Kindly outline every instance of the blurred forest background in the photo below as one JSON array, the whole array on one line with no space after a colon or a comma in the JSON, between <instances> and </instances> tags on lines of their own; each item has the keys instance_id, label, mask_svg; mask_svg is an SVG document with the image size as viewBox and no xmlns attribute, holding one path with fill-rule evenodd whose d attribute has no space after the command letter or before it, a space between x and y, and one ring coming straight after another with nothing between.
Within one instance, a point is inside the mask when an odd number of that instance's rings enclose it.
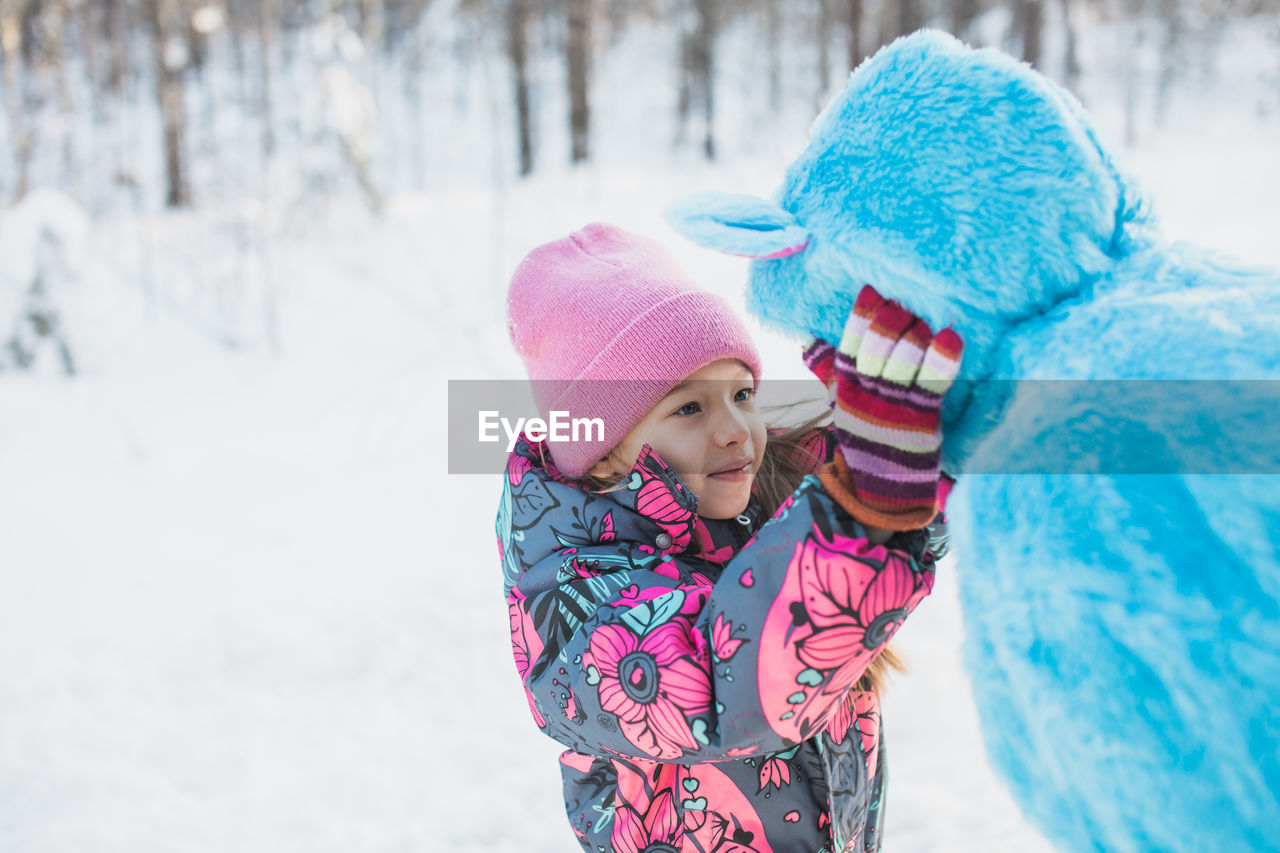
<instances>
[{"instance_id":1,"label":"blurred forest background","mask_svg":"<svg viewBox=\"0 0 1280 853\"><path fill-rule=\"evenodd\" d=\"M1267 31L1275 48L1273 67L1258 69L1275 83L1275 102L1261 108L1280 109L1280 0L704 0L49 0L0 0L0 62L4 108L0 139L0 199L16 203L35 185L59 187L96 214L122 202L188 207L228 191L241 192L278 157L324 157L316 150L331 140L336 158L375 210L388 188L428 188L434 141L421 131L431 113L492 109L492 101L478 103L465 72L483 66L491 99L502 98L514 143L507 169L524 176L552 161L589 162L599 128L592 104L627 94L601 88L593 72L632 28L661 34L631 74L666 80L674 95L672 116L654 116L654 145L692 146L714 160L725 136L740 132L718 116L720 78L751 75L764 114L780 114L784 99L803 95L816 111L856 64L893 38L925 26L943 28L975 46L1000 46L1075 90L1084 70L1082 45L1108 26L1128 35L1117 51L1131 138L1148 108L1157 122L1179 84L1214 72L1228 26L1242 22ZM544 145L538 128L548 119L565 123L567 144ZM721 43L730 35L749 38L752 49L726 56ZM430 84L451 65L452 93ZM668 117L675 132L665 141L656 131ZM321 181L322 164L300 163Z\"/></svg>"},{"instance_id":2,"label":"blurred forest background","mask_svg":"<svg viewBox=\"0 0 1280 853\"><path fill-rule=\"evenodd\" d=\"M199 254L239 258L238 265L175 294L174 281L192 272L156 270L157 233L138 238L138 256L125 261L151 301L198 308L188 316L226 344L258 339L279 348L278 303L267 250L285 238L310 235L337 205L352 204L376 219L390 200L466 186L502 192L524 180L580 168L646 168L766 155L776 163L798 150L799 135L857 63L894 38L923 26L942 27L974 45L998 47L1024 59L1077 93L1090 109L1116 109L1125 145L1162 132L1172 105L1236 98L1235 108L1265 123L1280 121L1280 0L473 0L0 0L0 214L0 326L0 368L30 366L39 340L50 341L67 374L76 370L71 348L59 338L54 291L74 273L73 253L91 227L109 217L184 231L165 211L197 211L204 231L221 235L222 247L203 246ZM1242 31L1263 48L1236 52ZM248 310L259 334L249 334L241 318Z\"/></svg>"}]
</instances>

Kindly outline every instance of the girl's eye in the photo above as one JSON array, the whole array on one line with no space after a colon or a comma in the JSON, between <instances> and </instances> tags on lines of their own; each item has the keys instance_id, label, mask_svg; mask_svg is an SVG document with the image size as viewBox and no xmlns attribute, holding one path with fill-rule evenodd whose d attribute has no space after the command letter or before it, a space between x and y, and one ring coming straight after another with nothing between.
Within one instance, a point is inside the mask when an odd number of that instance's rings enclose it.
<instances>
[{"instance_id":1,"label":"girl's eye","mask_svg":"<svg viewBox=\"0 0 1280 853\"><path fill-rule=\"evenodd\" d=\"M699 402L689 402L674 410L673 414L685 416L690 416L698 413L701 409ZM734 398L735 402L747 402L751 400L755 397L755 387L747 386L738 390L735 394Z\"/></svg>"}]
</instances>

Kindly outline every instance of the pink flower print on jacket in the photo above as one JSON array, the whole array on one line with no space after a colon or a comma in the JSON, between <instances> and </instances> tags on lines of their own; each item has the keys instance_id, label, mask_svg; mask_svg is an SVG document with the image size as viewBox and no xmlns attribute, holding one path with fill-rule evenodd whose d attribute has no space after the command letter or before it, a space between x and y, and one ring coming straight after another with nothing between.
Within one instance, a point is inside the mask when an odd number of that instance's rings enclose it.
<instances>
[{"instance_id":1,"label":"pink flower print on jacket","mask_svg":"<svg viewBox=\"0 0 1280 853\"><path fill-rule=\"evenodd\" d=\"M873 778L876 770L879 739L879 704L875 692L851 689L846 695L827 727L826 733L836 745L842 743L851 729L861 738L861 752L866 757L867 779Z\"/></svg>"},{"instance_id":2,"label":"pink flower print on jacket","mask_svg":"<svg viewBox=\"0 0 1280 853\"><path fill-rule=\"evenodd\" d=\"M745 640L733 636L731 622L725 619L723 612L716 616L711 632L713 647L713 652L716 659L721 662L731 660Z\"/></svg>"},{"instance_id":3,"label":"pink flower print on jacket","mask_svg":"<svg viewBox=\"0 0 1280 853\"><path fill-rule=\"evenodd\" d=\"M839 699L858 679L878 651L932 586L933 573L914 571L909 561L897 552L834 532L828 539L815 525L796 547L779 594L764 621L758 667L761 701L771 728L791 741L809 737L838 711Z\"/></svg>"},{"instance_id":4,"label":"pink flower print on jacket","mask_svg":"<svg viewBox=\"0 0 1280 853\"><path fill-rule=\"evenodd\" d=\"M696 659L689 644L685 627L678 622L670 622L652 629L642 637L620 624L606 624L595 629L590 638L590 650L583 660L584 667L594 667L598 678L598 695L601 709L617 717L622 733L641 753L663 760L676 759L698 747L689 718L707 713L711 705L710 681L706 662Z\"/></svg>"},{"instance_id":5,"label":"pink flower print on jacket","mask_svg":"<svg viewBox=\"0 0 1280 853\"><path fill-rule=\"evenodd\" d=\"M759 771L759 785L757 793L765 793L769 787L779 788L791 784L791 772L787 759L795 755L796 747L786 752L768 755L761 759Z\"/></svg>"},{"instance_id":6,"label":"pink flower print on jacket","mask_svg":"<svg viewBox=\"0 0 1280 853\"><path fill-rule=\"evenodd\" d=\"M647 443L642 449L633 472L629 488L636 491L636 509L640 514L657 523L663 531L669 535L672 541L665 551L682 551L689 546L696 524L696 497L681 483L675 480L675 474L651 450Z\"/></svg>"},{"instance_id":7,"label":"pink flower print on jacket","mask_svg":"<svg viewBox=\"0 0 1280 853\"><path fill-rule=\"evenodd\" d=\"M654 765L651 779L622 763L618 766L617 793L614 814L614 823L610 838L615 853L655 853L666 850L675 851L680 849L682 827L673 792L678 769L675 765Z\"/></svg>"},{"instance_id":8,"label":"pink flower print on jacket","mask_svg":"<svg viewBox=\"0 0 1280 853\"><path fill-rule=\"evenodd\" d=\"M856 716L856 728L861 738L863 751L867 758L868 778L874 778L876 772L879 741L879 705L875 693L859 691L855 696L854 708Z\"/></svg>"},{"instance_id":9,"label":"pink flower print on jacket","mask_svg":"<svg viewBox=\"0 0 1280 853\"><path fill-rule=\"evenodd\" d=\"M712 763L685 766L680 788L686 793L682 801L683 823L686 839L693 841L692 845L686 844L686 848L711 853L773 853L773 848L768 843L761 818L741 789Z\"/></svg>"},{"instance_id":10,"label":"pink flower print on jacket","mask_svg":"<svg viewBox=\"0 0 1280 853\"><path fill-rule=\"evenodd\" d=\"M541 655L544 645L523 605L524 599L519 590L514 588L508 599L509 623L514 658L517 670L522 680L526 677L534 662ZM541 728L546 727L546 721L534 700L533 695L526 686L525 691L536 723Z\"/></svg>"},{"instance_id":11,"label":"pink flower print on jacket","mask_svg":"<svg viewBox=\"0 0 1280 853\"><path fill-rule=\"evenodd\" d=\"M512 454L507 468L508 481L512 487L518 486L521 482L525 474L532 468L532 464L527 457L515 454Z\"/></svg>"}]
</instances>

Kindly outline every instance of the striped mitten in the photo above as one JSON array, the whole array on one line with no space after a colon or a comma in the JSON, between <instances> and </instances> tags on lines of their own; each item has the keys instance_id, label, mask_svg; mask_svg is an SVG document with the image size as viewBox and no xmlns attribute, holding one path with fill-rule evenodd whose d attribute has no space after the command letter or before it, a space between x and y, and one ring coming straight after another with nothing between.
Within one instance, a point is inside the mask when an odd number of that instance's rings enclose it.
<instances>
[{"instance_id":1,"label":"striped mitten","mask_svg":"<svg viewBox=\"0 0 1280 853\"><path fill-rule=\"evenodd\" d=\"M927 324L895 302L884 300L869 284L860 291L838 349L819 339L805 347L804 363L828 386L833 407L833 418L840 454L820 472L828 491L860 522L887 529L910 530L924 527L933 520L938 510L941 434L940 415L943 398L957 374L964 345L959 335L949 327L934 335Z\"/></svg>"}]
</instances>

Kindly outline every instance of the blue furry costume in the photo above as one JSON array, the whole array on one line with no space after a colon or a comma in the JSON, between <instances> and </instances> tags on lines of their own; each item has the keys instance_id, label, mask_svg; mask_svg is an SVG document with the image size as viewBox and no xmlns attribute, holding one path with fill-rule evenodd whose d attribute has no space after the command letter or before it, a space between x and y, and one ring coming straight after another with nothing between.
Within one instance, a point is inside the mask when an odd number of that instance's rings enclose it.
<instances>
[{"instance_id":1,"label":"blue furry costume","mask_svg":"<svg viewBox=\"0 0 1280 853\"><path fill-rule=\"evenodd\" d=\"M1261 850L1280 847L1280 478L1275 461L1276 384L1222 381L1280 378L1280 275L1244 267L1194 246L1162 242L1138 189L1121 173L1074 97L1023 64L993 50L971 50L943 33L926 31L896 41L861 65L812 128L810 145L789 168L775 201L712 193L692 195L667 211L676 228L702 245L753 258L747 306L763 323L836 342L858 291L867 282L938 328L953 324L966 342L961 378L944 411L944 468L962 473L948 505L967 633L965 649L989 754L1028 816L1064 851ZM1044 379L1091 380L1058 386Z\"/></svg>"}]
</instances>

